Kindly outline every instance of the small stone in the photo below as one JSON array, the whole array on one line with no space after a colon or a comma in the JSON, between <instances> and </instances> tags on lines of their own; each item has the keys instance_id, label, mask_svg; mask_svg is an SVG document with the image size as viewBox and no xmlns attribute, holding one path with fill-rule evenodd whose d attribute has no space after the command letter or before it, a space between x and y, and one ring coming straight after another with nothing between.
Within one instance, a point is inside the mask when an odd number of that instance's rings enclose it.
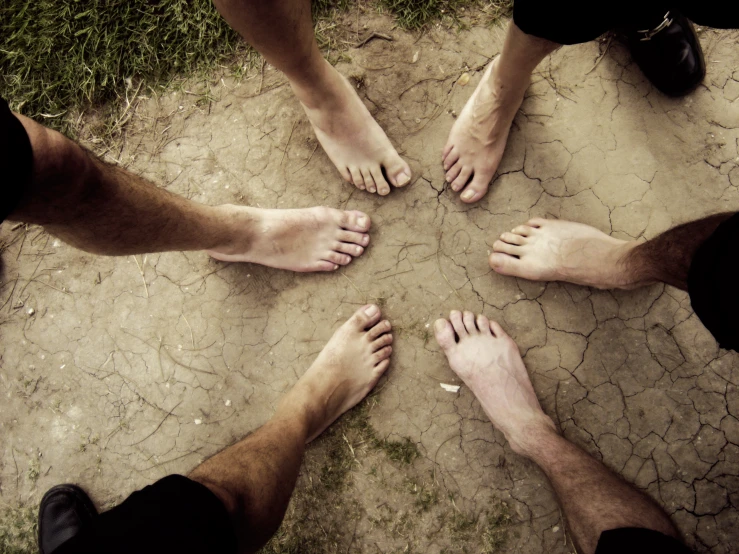
<instances>
[{"instance_id":1,"label":"small stone","mask_svg":"<svg viewBox=\"0 0 739 554\"><path fill-rule=\"evenodd\" d=\"M470 77L469 73L465 72L460 77L457 82L458 85L463 86L467 85L470 81Z\"/></svg>"},{"instance_id":2,"label":"small stone","mask_svg":"<svg viewBox=\"0 0 739 554\"><path fill-rule=\"evenodd\" d=\"M195 425L199 425L202 424L202 420L200 419L195 419L194 422Z\"/></svg>"},{"instance_id":3,"label":"small stone","mask_svg":"<svg viewBox=\"0 0 739 554\"><path fill-rule=\"evenodd\" d=\"M35 310L33 308L29 308L27 309L27 313L29 316L33 316L35 314Z\"/></svg>"},{"instance_id":4,"label":"small stone","mask_svg":"<svg viewBox=\"0 0 739 554\"><path fill-rule=\"evenodd\" d=\"M232 403L231 404L231 400L227 399L225 402L225 406L230 407Z\"/></svg>"}]
</instances>

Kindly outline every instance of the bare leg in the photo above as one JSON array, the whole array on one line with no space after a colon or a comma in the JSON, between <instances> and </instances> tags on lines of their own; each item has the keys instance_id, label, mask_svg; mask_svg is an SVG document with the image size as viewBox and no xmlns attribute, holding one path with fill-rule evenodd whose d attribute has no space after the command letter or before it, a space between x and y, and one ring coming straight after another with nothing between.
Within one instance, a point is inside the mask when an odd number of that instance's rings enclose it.
<instances>
[{"instance_id":1,"label":"bare leg","mask_svg":"<svg viewBox=\"0 0 739 554\"><path fill-rule=\"evenodd\" d=\"M368 244L369 217L361 212L314 208L302 210L269 210L231 205L212 207L193 202L168 192L125 170L104 163L69 139L22 116L17 115L29 135L33 151L33 175L29 189L9 219L44 225L48 231L80 249L99 254L119 255L176 250L210 250L210 254L218 259L251 262L294 271L331 271L361 255Z\"/></svg>"},{"instance_id":2,"label":"bare leg","mask_svg":"<svg viewBox=\"0 0 739 554\"><path fill-rule=\"evenodd\" d=\"M592 227L580 223L536 218L505 233L493 245L494 252L489 257L490 266L498 273L540 281L564 281L605 289L617 288L631 289L661 281L686 291L689 268L696 251L711 235L722 222L733 216L733 212L714 215L675 227L646 242L626 241L615 239Z\"/></svg>"},{"instance_id":3,"label":"bare leg","mask_svg":"<svg viewBox=\"0 0 739 554\"><path fill-rule=\"evenodd\" d=\"M322 146L345 180L364 190L386 196L390 191L388 180L393 186L400 187L410 183L411 171L407 163L401 159L383 131L372 117L349 83L322 57L314 37L310 0L283 0L266 2L261 0L213 0L216 6L227 22L264 56L267 61L286 74L293 90L304 108Z\"/></svg>"},{"instance_id":4,"label":"bare leg","mask_svg":"<svg viewBox=\"0 0 739 554\"><path fill-rule=\"evenodd\" d=\"M627 527L651 529L676 538L677 532L667 515L648 497L631 486L583 451L559 435L554 424L541 408L516 345L497 323L468 312L452 311L449 320L440 319L435 324L436 339L445 352L451 367L464 381L481 403L492 423L503 432L514 451L534 461L544 472L552 484L566 518L579 553L590 554L595 551L601 532Z\"/></svg>"},{"instance_id":5,"label":"bare leg","mask_svg":"<svg viewBox=\"0 0 739 554\"><path fill-rule=\"evenodd\" d=\"M271 537L280 525L294 488L306 443L315 438L340 416L359 402L370 392L389 365L392 339L390 322L380 320L380 310L375 306L365 306L354 314L334 335L314 363L282 400L271 420L253 434L209 459L190 474L190 478L207 486L221 499L229 512L240 542L240 552L255 552Z\"/></svg>"},{"instance_id":6,"label":"bare leg","mask_svg":"<svg viewBox=\"0 0 739 554\"><path fill-rule=\"evenodd\" d=\"M504 45L500 56L491 62L486 69L481 81L453 126L441 157L447 180L455 191L462 191L461 198L463 202L472 203L481 199L485 194L502 158L511 125L515 115L520 107L533 70L545 57L561 45L526 34L511 21L509 26Z\"/></svg>"}]
</instances>

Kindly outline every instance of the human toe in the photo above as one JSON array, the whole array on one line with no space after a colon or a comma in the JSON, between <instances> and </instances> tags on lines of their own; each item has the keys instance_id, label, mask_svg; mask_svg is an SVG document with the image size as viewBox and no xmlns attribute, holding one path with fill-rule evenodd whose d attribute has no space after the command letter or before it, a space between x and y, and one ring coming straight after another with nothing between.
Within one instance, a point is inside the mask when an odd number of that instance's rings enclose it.
<instances>
[{"instance_id":1,"label":"human toe","mask_svg":"<svg viewBox=\"0 0 739 554\"><path fill-rule=\"evenodd\" d=\"M454 329L449 321L445 319L438 319L434 324L434 331L437 342L445 351L456 345Z\"/></svg>"},{"instance_id":2,"label":"human toe","mask_svg":"<svg viewBox=\"0 0 739 554\"><path fill-rule=\"evenodd\" d=\"M517 275L517 268L521 263L519 259L506 254L494 252L489 257L489 264L491 268L498 273L504 275Z\"/></svg>"},{"instance_id":3,"label":"human toe","mask_svg":"<svg viewBox=\"0 0 739 554\"><path fill-rule=\"evenodd\" d=\"M491 334L490 326L490 322L487 317L482 314L479 314L476 319L476 323L477 327L482 334L487 335Z\"/></svg>"},{"instance_id":4,"label":"human toe","mask_svg":"<svg viewBox=\"0 0 739 554\"><path fill-rule=\"evenodd\" d=\"M463 164L459 160L453 164L450 169L448 169L445 175L445 179L448 183L452 183L457 177L463 169Z\"/></svg>"},{"instance_id":5,"label":"human toe","mask_svg":"<svg viewBox=\"0 0 739 554\"><path fill-rule=\"evenodd\" d=\"M452 167L459 159L460 155L459 151L455 148L450 148L449 152L443 156L443 166L445 171Z\"/></svg>"},{"instance_id":6,"label":"human toe","mask_svg":"<svg viewBox=\"0 0 739 554\"><path fill-rule=\"evenodd\" d=\"M378 191L378 187L377 187L374 179L371 173L368 169L360 170L367 192L375 193Z\"/></svg>"},{"instance_id":7,"label":"human toe","mask_svg":"<svg viewBox=\"0 0 739 554\"><path fill-rule=\"evenodd\" d=\"M460 191L468 182L472 173L472 168L464 166L459 174L451 183L452 189L455 191Z\"/></svg>"},{"instance_id":8,"label":"human toe","mask_svg":"<svg viewBox=\"0 0 739 554\"><path fill-rule=\"evenodd\" d=\"M375 352L378 351L384 347L392 344L393 340L393 335L389 333L385 333L371 343L372 350Z\"/></svg>"},{"instance_id":9,"label":"human toe","mask_svg":"<svg viewBox=\"0 0 739 554\"><path fill-rule=\"evenodd\" d=\"M475 175L473 179L460 196L461 200L466 203L472 203L479 200L487 193L489 186L489 179L488 179Z\"/></svg>"},{"instance_id":10,"label":"human toe","mask_svg":"<svg viewBox=\"0 0 739 554\"><path fill-rule=\"evenodd\" d=\"M390 193L390 187L382 173L381 168L377 167L371 171L372 176L377 188L378 194L385 196Z\"/></svg>"},{"instance_id":11,"label":"human toe","mask_svg":"<svg viewBox=\"0 0 739 554\"><path fill-rule=\"evenodd\" d=\"M339 225L345 230L363 233L369 230L371 223L371 221L368 215L359 211L345 211L343 212L339 212L338 221Z\"/></svg>"},{"instance_id":12,"label":"human toe","mask_svg":"<svg viewBox=\"0 0 739 554\"><path fill-rule=\"evenodd\" d=\"M333 263L341 266L349 264L352 260L351 256L333 251L331 251L325 255L322 259Z\"/></svg>"},{"instance_id":13,"label":"human toe","mask_svg":"<svg viewBox=\"0 0 739 554\"><path fill-rule=\"evenodd\" d=\"M462 318L465 328L469 334L478 334L478 330L476 326L475 316L472 312L468 311L464 311Z\"/></svg>"},{"instance_id":14,"label":"human toe","mask_svg":"<svg viewBox=\"0 0 739 554\"><path fill-rule=\"evenodd\" d=\"M507 243L501 240L496 240L493 245L493 249L495 252L504 253L513 256L519 256L523 247Z\"/></svg>"},{"instance_id":15,"label":"human toe","mask_svg":"<svg viewBox=\"0 0 739 554\"><path fill-rule=\"evenodd\" d=\"M379 307L373 304L369 304L357 310L349 320L349 324L359 331L363 331L374 325L379 321L381 314Z\"/></svg>"},{"instance_id":16,"label":"human toe","mask_svg":"<svg viewBox=\"0 0 739 554\"><path fill-rule=\"evenodd\" d=\"M351 231L347 231L341 230L337 235L337 240L344 243L351 243L362 246L367 246L369 243L369 235L364 233L357 232Z\"/></svg>"},{"instance_id":17,"label":"human toe","mask_svg":"<svg viewBox=\"0 0 739 554\"><path fill-rule=\"evenodd\" d=\"M393 156L384 162L383 165L386 173L391 184L396 187L402 187L408 185L411 181L412 172L409 165L395 152Z\"/></svg>"},{"instance_id":18,"label":"human toe","mask_svg":"<svg viewBox=\"0 0 739 554\"><path fill-rule=\"evenodd\" d=\"M377 364L390 357L392 350L392 346L385 346L373 354L373 360L375 364Z\"/></svg>"},{"instance_id":19,"label":"human toe","mask_svg":"<svg viewBox=\"0 0 739 554\"><path fill-rule=\"evenodd\" d=\"M530 236L534 230L535 229L530 226L527 224L523 224L525 225L520 225L516 227L511 232L525 237Z\"/></svg>"},{"instance_id":20,"label":"human toe","mask_svg":"<svg viewBox=\"0 0 739 554\"><path fill-rule=\"evenodd\" d=\"M450 311L450 321L453 327L455 332L460 339L467 336L467 332L463 322L462 312L456 310Z\"/></svg>"},{"instance_id":21,"label":"human toe","mask_svg":"<svg viewBox=\"0 0 739 554\"><path fill-rule=\"evenodd\" d=\"M392 327L388 320L383 320L372 327L367 333L367 337L369 341L373 341L382 335L391 331Z\"/></svg>"},{"instance_id":22,"label":"human toe","mask_svg":"<svg viewBox=\"0 0 739 554\"><path fill-rule=\"evenodd\" d=\"M349 168L352 183L360 190L366 190L366 186L364 180L360 171L358 168Z\"/></svg>"},{"instance_id":23,"label":"human toe","mask_svg":"<svg viewBox=\"0 0 739 554\"><path fill-rule=\"evenodd\" d=\"M505 232L500 236L500 240L506 243L514 245L521 245L525 244L526 238L522 235L514 233Z\"/></svg>"},{"instance_id":24,"label":"human toe","mask_svg":"<svg viewBox=\"0 0 739 554\"><path fill-rule=\"evenodd\" d=\"M355 257L359 256L364 252L364 248L356 244L337 242L334 246L334 250L335 252L347 254Z\"/></svg>"}]
</instances>

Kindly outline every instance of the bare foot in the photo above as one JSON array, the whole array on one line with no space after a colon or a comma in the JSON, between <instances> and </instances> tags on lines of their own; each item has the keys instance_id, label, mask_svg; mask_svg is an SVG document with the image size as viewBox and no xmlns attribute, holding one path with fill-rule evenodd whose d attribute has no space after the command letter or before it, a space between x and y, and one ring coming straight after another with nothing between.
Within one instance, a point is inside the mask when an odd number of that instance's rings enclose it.
<instances>
[{"instance_id":1,"label":"bare foot","mask_svg":"<svg viewBox=\"0 0 739 554\"><path fill-rule=\"evenodd\" d=\"M490 267L502 275L510 275L538 281L564 281L603 289L620 288L629 289L649 283L637 280L628 269L626 264L627 254L638 244L613 238L598 230L587 225L565 221L534 218L527 223L501 235L500 239L493 244L493 252L489 258Z\"/></svg>"},{"instance_id":2,"label":"bare foot","mask_svg":"<svg viewBox=\"0 0 739 554\"><path fill-rule=\"evenodd\" d=\"M398 154L384 132L373 118L348 81L324 59L324 75L320 78L321 86L306 91L293 84L293 89L304 108L320 143L345 180L364 190L385 196L391 191L388 182L396 187L406 186L411 180L411 168Z\"/></svg>"},{"instance_id":3,"label":"bare foot","mask_svg":"<svg viewBox=\"0 0 739 554\"><path fill-rule=\"evenodd\" d=\"M223 261L248 262L300 272L332 271L351 262L353 258L361 255L369 242L370 217L360 211L343 211L322 207L283 210L277 209L264 209L231 205L218 206L234 230L232 243L207 251L210 256Z\"/></svg>"},{"instance_id":4,"label":"bare foot","mask_svg":"<svg viewBox=\"0 0 739 554\"><path fill-rule=\"evenodd\" d=\"M464 190L461 195L462 202L472 203L481 199L485 194L502 158L512 122L523 100L529 81L528 76L523 83L515 84L501 82L496 73L498 57L488 65L480 82L453 126L442 156L443 167L446 172L446 181L450 183L454 191Z\"/></svg>"},{"instance_id":5,"label":"bare foot","mask_svg":"<svg viewBox=\"0 0 739 554\"><path fill-rule=\"evenodd\" d=\"M434 327L436 339L445 352L451 368L465 383L475 395L493 424L503 433L515 452L523 454L528 450L528 441L540 429L555 429L554 423L542 410L516 344L503 330L498 323L489 320L483 315L476 316L470 312L451 311L449 321L442 319L436 321Z\"/></svg>"},{"instance_id":6,"label":"bare foot","mask_svg":"<svg viewBox=\"0 0 739 554\"><path fill-rule=\"evenodd\" d=\"M292 412L299 407L303 407L309 415L308 443L314 439L343 414L359 403L374 387L389 365L393 339L390 322L386 320L380 321L381 315L380 309L374 305L368 305L356 311L353 316L337 330L311 366L284 399L277 411Z\"/></svg>"}]
</instances>

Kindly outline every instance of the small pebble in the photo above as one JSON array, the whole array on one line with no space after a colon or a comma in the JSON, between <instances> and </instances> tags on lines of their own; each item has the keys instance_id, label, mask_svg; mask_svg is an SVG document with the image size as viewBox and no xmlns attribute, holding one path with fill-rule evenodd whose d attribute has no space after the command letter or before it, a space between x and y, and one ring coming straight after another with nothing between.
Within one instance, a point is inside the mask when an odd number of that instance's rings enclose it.
<instances>
[{"instance_id":1,"label":"small pebble","mask_svg":"<svg viewBox=\"0 0 739 554\"><path fill-rule=\"evenodd\" d=\"M195 419L194 422L195 425L200 425L202 422L202 420L200 419Z\"/></svg>"},{"instance_id":2,"label":"small pebble","mask_svg":"<svg viewBox=\"0 0 739 554\"><path fill-rule=\"evenodd\" d=\"M33 316L35 314L35 310L32 308L28 308L27 313L29 316Z\"/></svg>"}]
</instances>

